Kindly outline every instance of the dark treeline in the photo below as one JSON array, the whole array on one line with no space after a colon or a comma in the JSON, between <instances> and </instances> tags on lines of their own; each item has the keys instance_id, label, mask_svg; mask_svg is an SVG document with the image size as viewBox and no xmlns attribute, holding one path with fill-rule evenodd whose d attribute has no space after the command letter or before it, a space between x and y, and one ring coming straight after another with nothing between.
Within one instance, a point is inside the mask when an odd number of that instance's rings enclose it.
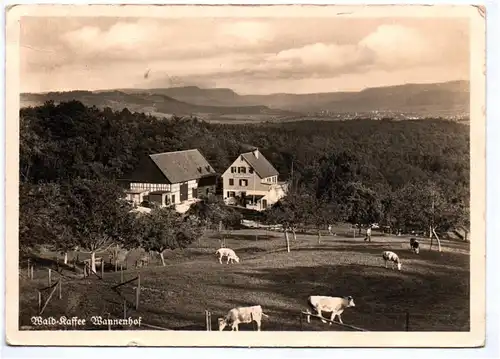
<instances>
[{"instance_id":1,"label":"dark treeline","mask_svg":"<svg viewBox=\"0 0 500 359\"><path fill-rule=\"evenodd\" d=\"M376 220L405 227L428 225L430 220L419 216L442 222L442 231L457 225L468 226L469 186L469 126L443 120L431 119L412 121L369 120L331 121L305 121L280 124L274 123L250 124L246 125L212 124L194 119L160 119L140 113L132 113L126 109L115 112L109 109L101 110L72 101L56 105L50 102L40 107L20 109L20 182L30 188L82 180L113 183L123 178L136 167L141 157L153 153L198 148L218 172L222 173L241 152L249 150L250 146L258 147L280 173L280 180L290 180L293 167L293 189L337 208L336 215L328 220L346 220L357 223ZM376 214L357 215L370 206L377 206Z\"/></svg>"}]
</instances>

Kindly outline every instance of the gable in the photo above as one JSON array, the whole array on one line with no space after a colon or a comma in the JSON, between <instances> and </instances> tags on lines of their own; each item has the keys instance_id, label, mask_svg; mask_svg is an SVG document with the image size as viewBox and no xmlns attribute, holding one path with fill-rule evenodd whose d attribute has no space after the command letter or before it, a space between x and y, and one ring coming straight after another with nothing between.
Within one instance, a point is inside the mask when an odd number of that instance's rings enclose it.
<instances>
[{"instance_id":1,"label":"gable","mask_svg":"<svg viewBox=\"0 0 500 359\"><path fill-rule=\"evenodd\" d=\"M265 178L279 175L278 171L274 167L259 151L258 158L256 157L253 152L248 152L246 153L240 154L226 170L223 175L231 174L231 167L237 167L243 163L247 164L250 167L255 171L256 175L262 179Z\"/></svg>"},{"instance_id":2,"label":"gable","mask_svg":"<svg viewBox=\"0 0 500 359\"><path fill-rule=\"evenodd\" d=\"M239 155L224 172L223 175L224 176L228 174L232 174L231 171L231 167L238 167L243 165L251 167L251 166L246 160L242 159L241 160L241 155Z\"/></svg>"}]
</instances>

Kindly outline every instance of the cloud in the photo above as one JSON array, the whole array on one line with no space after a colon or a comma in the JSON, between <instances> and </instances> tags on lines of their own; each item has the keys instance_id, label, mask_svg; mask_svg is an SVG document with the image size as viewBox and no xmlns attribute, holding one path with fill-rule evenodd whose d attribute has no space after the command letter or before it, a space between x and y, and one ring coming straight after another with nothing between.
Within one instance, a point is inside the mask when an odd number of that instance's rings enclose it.
<instances>
[{"instance_id":1,"label":"cloud","mask_svg":"<svg viewBox=\"0 0 500 359\"><path fill-rule=\"evenodd\" d=\"M296 79L333 77L348 73L356 74L374 71L422 68L433 64L440 65L445 57L443 43L435 43L430 35L419 31L415 28L398 25L381 25L354 44L320 43L314 43L299 47L285 49L272 54L257 54L215 58L206 61L207 67L192 66L190 79L198 77L202 81L226 79L233 77L253 79ZM453 66L456 62L452 59L447 62L447 66ZM447 51L452 54L454 49L449 47ZM223 62L226 66L216 66ZM462 64L459 60L458 65Z\"/></svg>"},{"instance_id":2,"label":"cloud","mask_svg":"<svg viewBox=\"0 0 500 359\"><path fill-rule=\"evenodd\" d=\"M246 20L198 18L188 19L107 19L103 18L57 19L50 21L41 18L38 22L32 19L22 21L21 52L21 70L23 74L23 88L75 88L86 89L128 87L153 87L190 84L239 86L245 93L263 91L264 84L271 88L281 87L284 92L290 84L315 84L338 83L338 79L355 78L358 85L362 77L370 87L377 84L392 73L402 76L400 82L427 76L422 70L439 78L437 69L446 69L450 75L464 77L468 76L468 28L466 22L437 19L341 19L251 19ZM147 79L143 76L147 68L151 70ZM415 76L411 71L421 71Z\"/></svg>"}]
</instances>

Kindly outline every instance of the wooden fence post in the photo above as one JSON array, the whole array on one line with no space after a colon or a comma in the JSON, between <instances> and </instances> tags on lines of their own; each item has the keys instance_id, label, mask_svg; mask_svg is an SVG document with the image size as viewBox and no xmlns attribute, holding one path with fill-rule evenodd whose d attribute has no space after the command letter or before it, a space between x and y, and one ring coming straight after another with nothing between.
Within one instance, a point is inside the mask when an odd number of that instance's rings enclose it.
<instances>
[{"instance_id":1,"label":"wooden fence post","mask_svg":"<svg viewBox=\"0 0 500 359\"><path fill-rule=\"evenodd\" d=\"M31 278L33 281L34 277L34 266L32 263L31 268Z\"/></svg>"},{"instance_id":2,"label":"wooden fence post","mask_svg":"<svg viewBox=\"0 0 500 359\"><path fill-rule=\"evenodd\" d=\"M59 285L58 283L59 289L59 299L62 299L62 280L60 277L59 281Z\"/></svg>"},{"instance_id":3,"label":"wooden fence post","mask_svg":"<svg viewBox=\"0 0 500 359\"><path fill-rule=\"evenodd\" d=\"M300 317L300 330L303 331L303 316L301 312Z\"/></svg>"},{"instance_id":4,"label":"wooden fence post","mask_svg":"<svg viewBox=\"0 0 500 359\"><path fill-rule=\"evenodd\" d=\"M27 275L29 279L31 279L30 276L31 272L31 268L30 259L28 259L28 267L27 271L28 271Z\"/></svg>"},{"instance_id":5,"label":"wooden fence post","mask_svg":"<svg viewBox=\"0 0 500 359\"><path fill-rule=\"evenodd\" d=\"M50 288L51 284L51 270L49 267L48 272L48 285Z\"/></svg>"},{"instance_id":6,"label":"wooden fence post","mask_svg":"<svg viewBox=\"0 0 500 359\"><path fill-rule=\"evenodd\" d=\"M123 272L123 265L121 265L121 284L123 281L123 275L124 277Z\"/></svg>"},{"instance_id":7,"label":"wooden fence post","mask_svg":"<svg viewBox=\"0 0 500 359\"><path fill-rule=\"evenodd\" d=\"M108 330L111 330L110 314L109 312L107 316L108 320Z\"/></svg>"},{"instance_id":8,"label":"wooden fence post","mask_svg":"<svg viewBox=\"0 0 500 359\"><path fill-rule=\"evenodd\" d=\"M42 295L40 291L38 291L38 312L40 313L42 306Z\"/></svg>"},{"instance_id":9,"label":"wooden fence post","mask_svg":"<svg viewBox=\"0 0 500 359\"><path fill-rule=\"evenodd\" d=\"M406 326L406 331L409 331L409 318L410 316L409 312L406 312L406 323L405 328Z\"/></svg>"},{"instance_id":10,"label":"wooden fence post","mask_svg":"<svg viewBox=\"0 0 500 359\"><path fill-rule=\"evenodd\" d=\"M206 331L210 331L212 330L211 325L211 312L210 312L207 310L205 310L206 327Z\"/></svg>"},{"instance_id":11,"label":"wooden fence post","mask_svg":"<svg viewBox=\"0 0 500 359\"><path fill-rule=\"evenodd\" d=\"M137 281L136 298L136 310L138 310L139 306L140 293L141 289L140 284L140 273L138 273Z\"/></svg>"},{"instance_id":12,"label":"wooden fence post","mask_svg":"<svg viewBox=\"0 0 500 359\"><path fill-rule=\"evenodd\" d=\"M55 285L46 301L43 307L39 313L41 315L47 306L55 292L58 288L57 289L57 285Z\"/></svg>"},{"instance_id":13,"label":"wooden fence post","mask_svg":"<svg viewBox=\"0 0 500 359\"><path fill-rule=\"evenodd\" d=\"M127 313L127 304L125 298L124 300L123 311L124 319L128 318L126 317Z\"/></svg>"},{"instance_id":14,"label":"wooden fence post","mask_svg":"<svg viewBox=\"0 0 500 359\"><path fill-rule=\"evenodd\" d=\"M105 277L104 276L104 260L102 257L101 262L101 278Z\"/></svg>"}]
</instances>

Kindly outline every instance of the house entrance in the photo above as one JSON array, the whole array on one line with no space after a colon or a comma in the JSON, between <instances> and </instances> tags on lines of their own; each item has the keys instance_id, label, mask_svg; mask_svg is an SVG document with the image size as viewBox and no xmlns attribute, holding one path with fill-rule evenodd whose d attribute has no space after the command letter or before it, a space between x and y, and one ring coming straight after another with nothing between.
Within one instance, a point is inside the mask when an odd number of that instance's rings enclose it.
<instances>
[{"instance_id":1,"label":"house entrance","mask_svg":"<svg viewBox=\"0 0 500 359\"><path fill-rule=\"evenodd\" d=\"M180 202L187 201L188 197L188 183L183 183L185 184L181 184L180 189Z\"/></svg>"}]
</instances>

